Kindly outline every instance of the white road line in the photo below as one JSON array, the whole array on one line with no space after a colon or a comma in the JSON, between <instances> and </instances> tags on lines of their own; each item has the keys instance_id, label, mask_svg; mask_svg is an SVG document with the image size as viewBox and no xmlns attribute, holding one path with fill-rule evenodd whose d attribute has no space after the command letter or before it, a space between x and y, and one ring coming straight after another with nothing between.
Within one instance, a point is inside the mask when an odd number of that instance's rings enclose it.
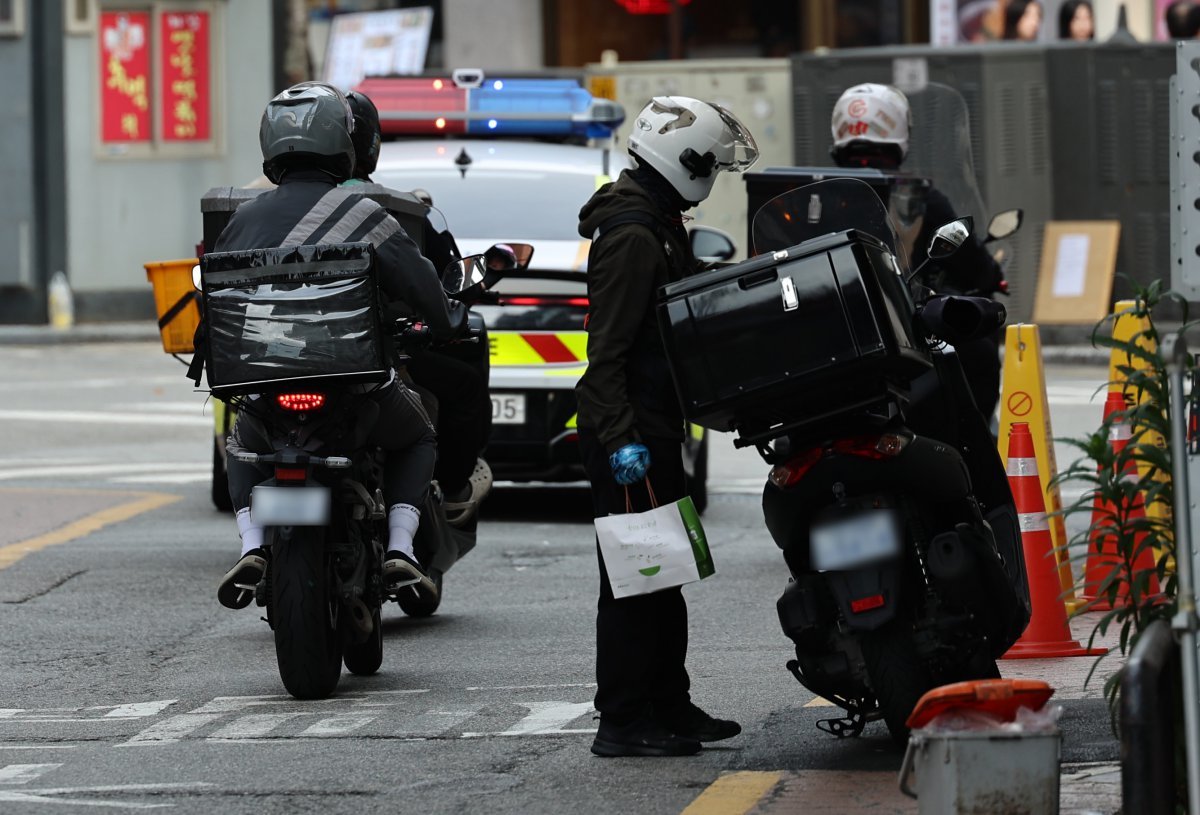
<instances>
[{"instance_id":1,"label":"white road line","mask_svg":"<svg viewBox=\"0 0 1200 815\"><path fill-rule=\"evenodd\" d=\"M14 480L18 479L72 476L115 475L131 473L185 473L200 472L211 473L211 463L188 462L184 463L144 462L123 464L86 464L67 466L33 467L20 469L0 470L0 480Z\"/></svg>"},{"instance_id":2,"label":"white road line","mask_svg":"<svg viewBox=\"0 0 1200 815\"><path fill-rule=\"evenodd\" d=\"M15 744L17 745L0 745L0 750L41 750L64 749L74 749L77 745L62 745L58 744L42 745L35 744L25 745Z\"/></svg>"},{"instance_id":3,"label":"white road line","mask_svg":"<svg viewBox=\"0 0 1200 815\"><path fill-rule=\"evenodd\" d=\"M130 378L100 378L36 381L12 382L6 382L4 386L6 391L41 391L51 388L66 388L75 389L112 387L116 388L127 389L132 385L160 384L164 383L177 384L181 383L182 376L154 376L134 379Z\"/></svg>"},{"instance_id":4,"label":"white road line","mask_svg":"<svg viewBox=\"0 0 1200 815\"><path fill-rule=\"evenodd\" d=\"M211 741L251 739L261 737L266 735L281 725L305 714L296 712L290 713L252 714L241 717L219 729L207 738Z\"/></svg>"},{"instance_id":5,"label":"white road line","mask_svg":"<svg viewBox=\"0 0 1200 815\"><path fill-rule=\"evenodd\" d=\"M158 475L148 474L140 476L133 476L111 477L106 481L116 484L145 484L150 483L179 485L184 484L204 483L210 481L212 477L211 468L206 468L205 472L192 474L164 474Z\"/></svg>"},{"instance_id":6,"label":"white road line","mask_svg":"<svg viewBox=\"0 0 1200 815\"><path fill-rule=\"evenodd\" d=\"M441 710L430 710L403 723L402 732L404 736L417 737L424 737L441 736L460 725L474 716L482 709L483 705L476 705L462 708Z\"/></svg>"},{"instance_id":7,"label":"white road line","mask_svg":"<svg viewBox=\"0 0 1200 815\"><path fill-rule=\"evenodd\" d=\"M464 689L468 691L519 690L554 689L563 688L593 688L597 687L596 683L564 683L562 684L548 684L532 685L510 686L469 686Z\"/></svg>"},{"instance_id":8,"label":"white road line","mask_svg":"<svg viewBox=\"0 0 1200 815\"><path fill-rule=\"evenodd\" d=\"M101 424L128 425L155 425L211 427L213 421L210 417L198 416L191 417L149 414L111 413L98 411L24 410L10 410L0 410L0 421L48 423Z\"/></svg>"},{"instance_id":9,"label":"white road line","mask_svg":"<svg viewBox=\"0 0 1200 815\"><path fill-rule=\"evenodd\" d=\"M116 746L131 746L154 745L178 742L192 733L222 717L224 713L189 713L175 715L154 724L136 734L127 741Z\"/></svg>"},{"instance_id":10,"label":"white road line","mask_svg":"<svg viewBox=\"0 0 1200 815\"><path fill-rule=\"evenodd\" d=\"M13 785L27 783L34 780L50 771L63 765L60 763L49 763L45 764L17 764L0 767L0 784Z\"/></svg>"},{"instance_id":11,"label":"white road line","mask_svg":"<svg viewBox=\"0 0 1200 815\"><path fill-rule=\"evenodd\" d=\"M116 706L109 712L105 714L105 718L142 718L156 715L177 702L179 700L159 700L147 702L132 703Z\"/></svg>"},{"instance_id":12,"label":"white road line","mask_svg":"<svg viewBox=\"0 0 1200 815\"><path fill-rule=\"evenodd\" d=\"M376 716L354 715L339 715L323 719L310 726L300 733L300 737L335 737L345 735L358 729L375 720Z\"/></svg>"},{"instance_id":13,"label":"white road line","mask_svg":"<svg viewBox=\"0 0 1200 815\"><path fill-rule=\"evenodd\" d=\"M531 712L507 730L497 735L504 736L517 736L588 732L594 732L594 728L590 730L571 729L565 730L566 725L578 718L594 711L592 703L588 702L579 703L563 702L526 702L521 704Z\"/></svg>"},{"instance_id":14,"label":"white road line","mask_svg":"<svg viewBox=\"0 0 1200 815\"><path fill-rule=\"evenodd\" d=\"M176 806L171 803L153 803L122 801L110 799L61 798L52 796L73 795L84 793L145 792L160 794L174 790L185 791L211 787L212 784L204 782L170 784L131 784L84 787L20 790L0 790L0 802L23 803L47 803L51 804L126 809L170 808Z\"/></svg>"}]
</instances>

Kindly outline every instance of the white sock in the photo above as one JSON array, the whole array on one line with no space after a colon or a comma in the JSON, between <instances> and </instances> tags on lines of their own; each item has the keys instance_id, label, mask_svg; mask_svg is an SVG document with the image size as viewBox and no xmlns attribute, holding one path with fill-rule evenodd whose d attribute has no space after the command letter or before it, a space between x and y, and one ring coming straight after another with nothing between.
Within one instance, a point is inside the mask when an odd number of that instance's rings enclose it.
<instances>
[{"instance_id":1,"label":"white sock","mask_svg":"<svg viewBox=\"0 0 1200 815\"><path fill-rule=\"evenodd\" d=\"M419 526L420 518L420 510L411 504L398 503L389 508L388 517L389 534L388 551L399 551L415 559L413 540Z\"/></svg>"},{"instance_id":2,"label":"white sock","mask_svg":"<svg viewBox=\"0 0 1200 815\"><path fill-rule=\"evenodd\" d=\"M241 555L243 556L252 549L264 547L264 528L260 525L254 524L251 519L251 512L249 508L243 508L236 513L236 519L241 539Z\"/></svg>"}]
</instances>

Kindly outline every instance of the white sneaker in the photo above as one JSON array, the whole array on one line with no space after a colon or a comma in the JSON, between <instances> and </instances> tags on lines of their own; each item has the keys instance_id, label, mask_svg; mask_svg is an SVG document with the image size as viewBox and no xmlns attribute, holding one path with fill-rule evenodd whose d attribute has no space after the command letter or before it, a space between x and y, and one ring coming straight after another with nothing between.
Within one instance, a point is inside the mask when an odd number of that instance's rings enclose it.
<instances>
[{"instance_id":1,"label":"white sneaker","mask_svg":"<svg viewBox=\"0 0 1200 815\"><path fill-rule=\"evenodd\" d=\"M492 473L488 464L482 459L477 459L475 467L468 481L470 492L469 497L463 501L446 501L443 506L449 524L459 526L465 523L474 515L483 499L490 493L493 485Z\"/></svg>"}]
</instances>

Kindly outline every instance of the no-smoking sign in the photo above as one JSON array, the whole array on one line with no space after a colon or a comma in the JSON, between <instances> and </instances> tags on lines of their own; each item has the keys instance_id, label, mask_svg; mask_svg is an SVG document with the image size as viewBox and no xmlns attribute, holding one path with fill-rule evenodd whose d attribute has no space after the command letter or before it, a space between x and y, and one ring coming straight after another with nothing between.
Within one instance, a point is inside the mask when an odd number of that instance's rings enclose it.
<instances>
[{"instance_id":1,"label":"no-smoking sign","mask_svg":"<svg viewBox=\"0 0 1200 815\"><path fill-rule=\"evenodd\" d=\"M1017 417L1022 417L1028 414L1032 410L1033 404L1033 400L1029 393L1022 391L1016 391L1009 396L1007 402L1007 407L1010 413Z\"/></svg>"}]
</instances>

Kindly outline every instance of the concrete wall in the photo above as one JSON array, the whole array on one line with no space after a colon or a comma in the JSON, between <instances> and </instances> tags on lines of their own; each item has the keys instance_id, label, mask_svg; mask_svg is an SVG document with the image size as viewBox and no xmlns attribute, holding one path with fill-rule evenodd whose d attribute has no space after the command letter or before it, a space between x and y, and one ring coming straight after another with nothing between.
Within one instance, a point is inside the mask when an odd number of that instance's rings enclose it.
<instances>
[{"instance_id":1,"label":"concrete wall","mask_svg":"<svg viewBox=\"0 0 1200 815\"><path fill-rule=\"evenodd\" d=\"M4 191L0 198L0 298L8 299L11 295L5 287L30 287L33 277L32 241L34 212L32 148L31 51L30 37L28 33L18 37L0 37L0 76L5 77L5 84L11 94L9 115L0 120L0 188Z\"/></svg>"},{"instance_id":2,"label":"concrete wall","mask_svg":"<svg viewBox=\"0 0 1200 815\"><path fill-rule=\"evenodd\" d=\"M450 68L475 67L493 70L539 70L544 66L543 51L542 0L444 0L443 23L444 48L443 64Z\"/></svg>"},{"instance_id":3,"label":"concrete wall","mask_svg":"<svg viewBox=\"0 0 1200 815\"><path fill-rule=\"evenodd\" d=\"M264 104L272 95L271 4L260 0L231 0L215 5L219 14L214 23L213 85L220 93L214 109L215 155L191 158L134 158L103 155L99 147L98 55L95 35L68 37L66 52L67 170L68 198L68 276L75 291L77 317L82 320L150 316L153 312L143 262L190 257L201 237L200 197L211 187L246 183L260 174L261 157L256 136Z\"/></svg>"}]
</instances>

